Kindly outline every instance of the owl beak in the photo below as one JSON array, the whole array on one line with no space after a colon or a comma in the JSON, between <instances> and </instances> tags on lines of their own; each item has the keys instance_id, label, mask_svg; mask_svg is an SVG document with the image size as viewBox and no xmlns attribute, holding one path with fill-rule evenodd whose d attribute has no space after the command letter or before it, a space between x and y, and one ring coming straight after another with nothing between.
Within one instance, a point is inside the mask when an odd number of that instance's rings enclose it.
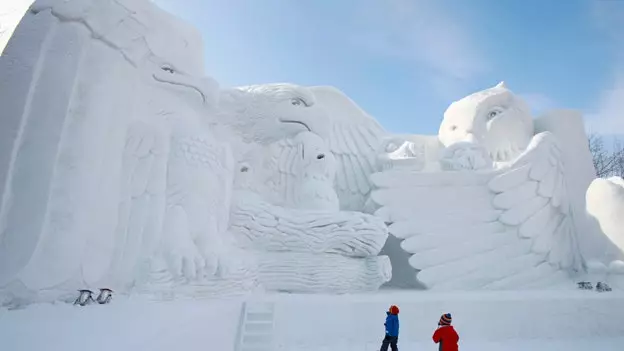
<instances>
[{"instance_id":1,"label":"owl beak","mask_svg":"<svg viewBox=\"0 0 624 351\"><path fill-rule=\"evenodd\" d=\"M465 141L473 143L477 142L477 137L472 132L468 132L465 137L464 140Z\"/></svg>"}]
</instances>

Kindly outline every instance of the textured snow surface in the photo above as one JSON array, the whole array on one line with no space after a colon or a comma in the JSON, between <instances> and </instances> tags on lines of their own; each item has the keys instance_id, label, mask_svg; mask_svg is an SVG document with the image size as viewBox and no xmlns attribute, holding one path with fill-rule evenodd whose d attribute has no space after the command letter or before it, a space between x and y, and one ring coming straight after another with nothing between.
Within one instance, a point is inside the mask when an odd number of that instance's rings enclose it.
<instances>
[{"instance_id":1,"label":"textured snow surface","mask_svg":"<svg viewBox=\"0 0 624 351\"><path fill-rule=\"evenodd\" d=\"M391 303L400 306L401 329L399 347L405 350L437 349L430 339L441 313L452 312L454 324L461 337L460 350L620 350L624 341L624 315L615 312L624 309L624 296L618 293L568 292L551 292L477 293L436 294L425 292L386 292L369 295L346 295L341 297L300 295L269 295L248 297L249 301L275 301L275 332L273 336L277 350L317 351L326 350L378 350L384 330L385 311ZM0 311L0 337L2 349L16 351L37 350L64 351L145 350L162 351L176 349L191 351L216 350L234 350L234 342L238 327L242 300L189 301L156 302L118 297L110 305L79 307L63 304L30 306L22 310Z\"/></svg>"}]
</instances>

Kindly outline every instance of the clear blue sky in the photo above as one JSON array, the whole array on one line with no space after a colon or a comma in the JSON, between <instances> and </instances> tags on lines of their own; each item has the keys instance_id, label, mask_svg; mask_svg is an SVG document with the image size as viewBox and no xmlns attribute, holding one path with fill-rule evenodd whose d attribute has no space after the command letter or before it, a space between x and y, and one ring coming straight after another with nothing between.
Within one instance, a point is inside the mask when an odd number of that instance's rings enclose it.
<instances>
[{"instance_id":1,"label":"clear blue sky","mask_svg":"<svg viewBox=\"0 0 624 351\"><path fill-rule=\"evenodd\" d=\"M557 107L581 109L592 129L604 133L624 134L624 73L624 0L262 0L155 0L164 8L189 21L202 31L205 42L206 72L225 86L275 82L291 82L306 85L333 85L344 91L390 131L428 134L436 133L443 112L450 102L477 90L485 89L503 79L514 92L525 95L536 111Z\"/></svg>"}]
</instances>

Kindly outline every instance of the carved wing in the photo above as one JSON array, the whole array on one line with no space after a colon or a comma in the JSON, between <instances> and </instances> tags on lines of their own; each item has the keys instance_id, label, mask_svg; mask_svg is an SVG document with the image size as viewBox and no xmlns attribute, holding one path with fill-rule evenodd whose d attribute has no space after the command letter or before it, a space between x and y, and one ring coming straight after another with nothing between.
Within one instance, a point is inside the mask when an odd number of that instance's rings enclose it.
<instances>
[{"instance_id":1,"label":"carved wing","mask_svg":"<svg viewBox=\"0 0 624 351\"><path fill-rule=\"evenodd\" d=\"M584 263L577 246L577 234L572 219L573 214L568 199L564 170L556 140L550 133L543 133L534 137L526 152L508 167L496 171L423 173L410 171L392 171L375 174L371 179L381 188L373 193L373 199L382 206L376 213L391 224L389 231L402 240L401 247L410 254L409 264L419 272L417 278L431 288L442 289L482 289L525 288L556 284L567 281L567 272L584 270Z\"/></svg>"},{"instance_id":2,"label":"carved wing","mask_svg":"<svg viewBox=\"0 0 624 351\"><path fill-rule=\"evenodd\" d=\"M388 134L375 119L362 110L359 106L340 91L332 87L319 86L310 88L315 95L316 102L328 112L331 125L326 135L321 135L329 144L330 149L335 156L337 165L337 171L335 183L342 210L353 210L358 211L362 210L371 191L370 175L376 171L376 161L377 153L383 138Z\"/></svg>"},{"instance_id":3,"label":"carved wing","mask_svg":"<svg viewBox=\"0 0 624 351\"><path fill-rule=\"evenodd\" d=\"M169 150L168 136L164 130L150 123L138 121L129 126L123 155L116 231L110 237L94 238L87 248L86 259L83 265L83 277L88 283L95 284L108 272L108 278L104 278L106 284L127 284L134 278L137 267L141 260L150 257L154 254L160 237L165 205L167 166L167 159Z\"/></svg>"}]
</instances>

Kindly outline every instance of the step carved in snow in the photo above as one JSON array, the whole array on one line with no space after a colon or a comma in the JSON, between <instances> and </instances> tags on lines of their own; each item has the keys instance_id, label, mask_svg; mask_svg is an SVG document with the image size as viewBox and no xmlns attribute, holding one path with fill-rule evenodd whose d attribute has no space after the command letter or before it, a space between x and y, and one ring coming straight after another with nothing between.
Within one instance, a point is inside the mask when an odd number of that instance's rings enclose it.
<instances>
[{"instance_id":1,"label":"step carved in snow","mask_svg":"<svg viewBox=\"0 0 624 351\"><path fill-rule=\"evenodd\" d=\"M242 306L240 319L235 348L236 351L274 351L273 341L274 321L274 307L273 303L257 302L244 302Z\"/></svg>"}]
</instances>

